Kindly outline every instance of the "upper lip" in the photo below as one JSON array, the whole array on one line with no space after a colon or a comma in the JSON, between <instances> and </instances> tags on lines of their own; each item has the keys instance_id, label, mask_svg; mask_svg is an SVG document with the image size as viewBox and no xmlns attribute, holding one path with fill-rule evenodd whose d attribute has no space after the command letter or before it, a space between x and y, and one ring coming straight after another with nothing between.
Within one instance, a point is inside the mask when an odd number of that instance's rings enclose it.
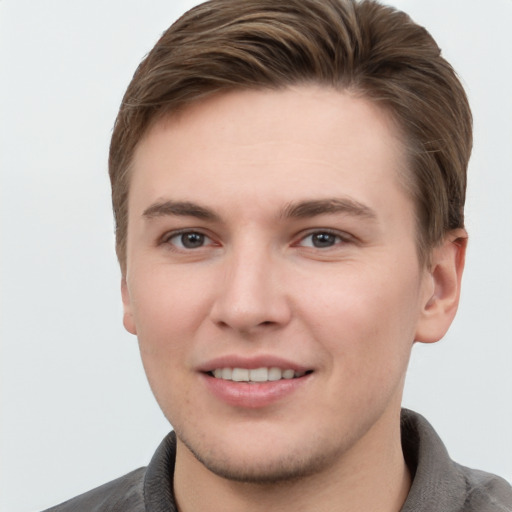
<instances>
[{"instance_id":1,"label":"upper lip","mask_svg":"<svg viewBox=\"0 0 512 512\"><path fill-rule=\"evenodd\" d=\"M254 369L267 367L268 368L275 367L283 369L292 369L297 372L304 372L312 369L312 368L287 359L276 356L266 355L262 355L250 357L243 357L236 355L225 355L209 360L199 365L197 369L201 372L210 372L219 368L237 368Z\"/></svg>"}]
</instances>

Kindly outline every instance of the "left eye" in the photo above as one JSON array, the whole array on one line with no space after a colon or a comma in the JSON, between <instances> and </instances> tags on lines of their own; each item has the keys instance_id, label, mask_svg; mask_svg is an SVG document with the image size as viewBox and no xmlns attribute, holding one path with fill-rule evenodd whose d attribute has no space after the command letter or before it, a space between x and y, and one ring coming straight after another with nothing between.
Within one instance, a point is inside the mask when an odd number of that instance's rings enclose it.
<instances>
[{"instance_id":1,"label":"left eye","mask_svg":"<svg viewBox=\"0 0 512 512\"><path fill-rule=\"evenodd\" d=\"M339 243L343 241L341 236L330 232L320 231L319 232L315 232L308 235L303 238L298 245L305 247L322 248L327 248L332 247Z\"/></svg>"},{"instance_id":2,"label":"left eye","mask_svg":"<svg viewBox=\"0 0 512 512\"><path fill-rule=\"evenodd\" d=\"M211 239L202 233L198 232L190 231L192 232L184 232L176 234L168 238L167 242L172 244L180 249L194 249L202 247L207 244L211 243Z\"/></svg>"}]
</instances>

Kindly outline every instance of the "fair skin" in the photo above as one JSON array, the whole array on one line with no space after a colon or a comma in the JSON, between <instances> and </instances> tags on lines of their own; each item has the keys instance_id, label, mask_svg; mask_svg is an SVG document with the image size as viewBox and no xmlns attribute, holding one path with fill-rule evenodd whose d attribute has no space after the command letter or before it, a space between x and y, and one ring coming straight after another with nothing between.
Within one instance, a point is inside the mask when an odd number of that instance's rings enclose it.
<instances>
[{"instance_id":1,"label":"fair skin","mask_svg":"<svg viewBox=\"0 0 512 512\"><path fill-rule=\"evenodd\" d=\"M461 232L451 233L432 253L431 266L427 269L418 262L414 205L401 185L400 173L408 171L401 139L388 114L371 103L354 95L321 87L299 86L281 91L242 91L216 95L193 105L180 114L156 123L137 147L130 188L126 271L122 284L125 328L138 336L143 363L156 399L178 435L174 489L180 511L345 510L399 511L411 484L400 446L399 413L405 373L413 343L438 341L450 324L457 308L465 243L453 243L465 235ZM238 378L264 382L238 382Z\"/></svg>"}]
</instances>

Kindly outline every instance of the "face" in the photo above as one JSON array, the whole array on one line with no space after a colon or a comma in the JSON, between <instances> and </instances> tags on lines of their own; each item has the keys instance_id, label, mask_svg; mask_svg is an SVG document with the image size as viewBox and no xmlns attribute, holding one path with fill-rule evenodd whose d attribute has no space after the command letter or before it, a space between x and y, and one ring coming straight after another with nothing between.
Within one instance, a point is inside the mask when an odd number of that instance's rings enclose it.
<instances>
[{"instance_id":1,"label":"face","mask_svg":"<svg viewBox=\"0 0 512 512\"><path fill-rule=\"evenodd\" d=\"M140 144L135 155L129 201L127 271L123 283L126 328L138 336L143 363L154 394L178 436L178 457L195 456L205 467L222 476L253 481L284 478L321 471L384 437L397 422L404 376L411 348L422 321L422 312L433 291L431 275L417 261L414 206L400 184L400 174L407 167L397 130L386 114L366 100L326 88L298 87L280 91L233 92L209 98L154 126Z\"/></svg>"}]
</instances>

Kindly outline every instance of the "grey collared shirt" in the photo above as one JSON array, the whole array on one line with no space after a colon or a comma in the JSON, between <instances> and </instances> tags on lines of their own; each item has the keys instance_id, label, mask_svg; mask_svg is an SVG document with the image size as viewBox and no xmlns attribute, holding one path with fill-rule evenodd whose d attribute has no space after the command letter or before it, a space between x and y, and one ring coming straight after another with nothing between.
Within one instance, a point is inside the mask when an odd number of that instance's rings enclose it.
<instances>
[{"instance_id":1,"label":"grey collared shirt","mask_svg":"<svg viewBox=\"0 0 512 512\"><path fill-rule=\"evenodd\" d=\"M494 475L462 466L451 460L442 442L430 424L420 415L404 409L401 418L402 444L405 458L412 475L413 481L409 494L401 512L512 512L512 487L503 479ZM171 432L161 443L147 468L141 468L48 510L45 512L177 512L172 485L176 447L175 433Z\"/></svg>"}]
</instances>

